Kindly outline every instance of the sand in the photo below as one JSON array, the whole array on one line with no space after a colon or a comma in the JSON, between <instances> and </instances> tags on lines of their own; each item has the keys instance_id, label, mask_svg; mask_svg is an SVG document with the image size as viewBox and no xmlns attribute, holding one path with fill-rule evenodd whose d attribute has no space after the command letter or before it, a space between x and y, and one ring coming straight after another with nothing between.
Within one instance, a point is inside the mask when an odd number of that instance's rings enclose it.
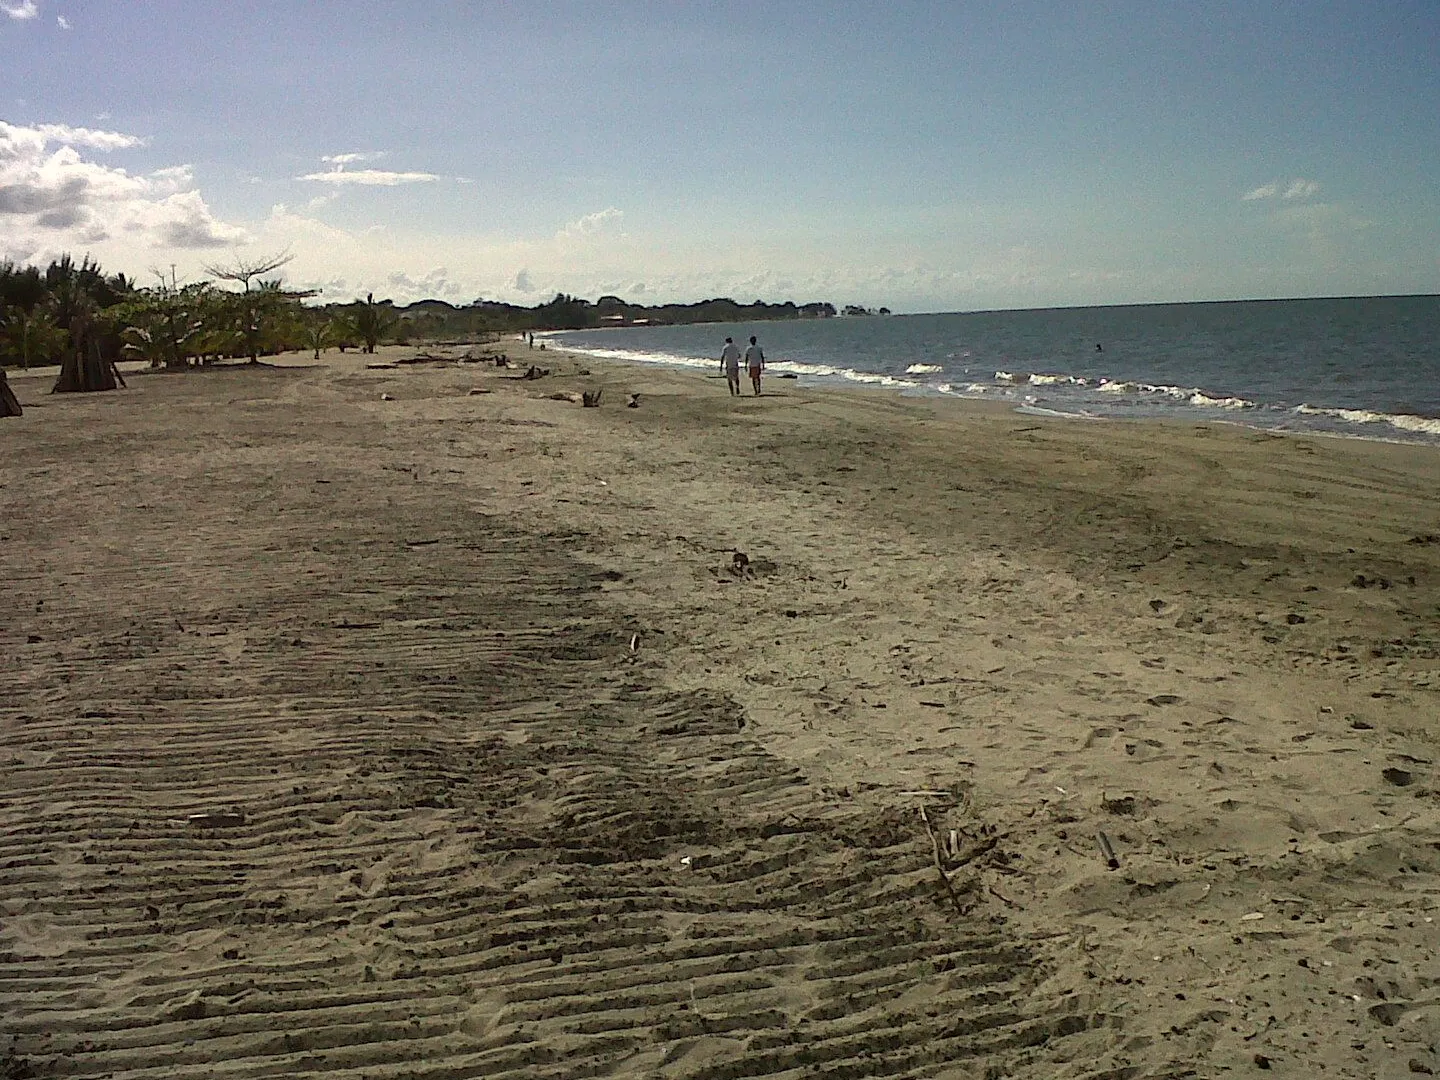
<instances>
[{"instance_id":1,"label":"sand","mask_svg":"<svg viewBox=\"0 0 1440 1080\"><path fill-rule=\"evenodd\" d=\"M1062 421L981 405L767 383L767 396L732 400L717 377L602 363L508 343L513 358L553 369L547 378L462 362L377 368L414 350L132 377L125 392L50 398L46 375L11 373L26 414L0 425L0 1076L104 1077L956 1077L1407 1076L1440 1068L1439 781L1435 767L1440 595L1440 454L1430 449L1184 424ZM600 409L547 397L604 387Z\"/></svg>"}]
</instances>

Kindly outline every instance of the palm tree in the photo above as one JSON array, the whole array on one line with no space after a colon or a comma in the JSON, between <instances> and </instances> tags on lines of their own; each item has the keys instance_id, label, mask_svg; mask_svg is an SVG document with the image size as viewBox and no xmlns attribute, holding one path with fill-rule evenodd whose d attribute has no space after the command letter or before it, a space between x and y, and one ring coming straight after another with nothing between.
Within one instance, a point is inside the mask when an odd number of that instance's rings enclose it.
<instances>
[{"instance_id":1,"label":"palm tree","mask_svg":"<svg viewBox=\"0 0 1440 1080\"><path fill-rule=\"evenodd\" d=\"M351 320L354 332L364 343L364 352L373 354L380 339L392 329L398 320L387 302L376 303L373 298L373 293L367 293L366 300L358 306Z\"/></svg>"},{"instance_id":2,"label":"palm tree","mask_svg":"<svg viewBox=\"0 0 1440 1080\"><path fill-rule=\"evenodd\" d=\"M312 311L307 313L300 336L308 348L312 348L314 359L318 361L321 357L322 350L336 344L336 326L334 320L324 313L317 311Z\"/></svg>"},{"instance_id":3,"label":"palm tree","mask_svg":"<svg viewBox=\"0 0 1440 1080\"><path fill-rule=\"evenodd\" d=\"M57 325L51 313L43 306L38 305L28 310L16 306L0 326L7 352L19 358L23 369L27 369L34 364L52 363L64 347L68 334Z\"/></svg>"}]
</instances>

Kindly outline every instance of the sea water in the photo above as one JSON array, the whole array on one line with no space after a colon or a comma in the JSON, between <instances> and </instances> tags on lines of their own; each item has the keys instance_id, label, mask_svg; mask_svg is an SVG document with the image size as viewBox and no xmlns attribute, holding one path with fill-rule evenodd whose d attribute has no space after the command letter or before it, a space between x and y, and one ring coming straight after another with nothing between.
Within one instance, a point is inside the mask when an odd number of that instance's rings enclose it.
<instances>
[{"instance_id":1,"label":"sea water","mask_svg":"<svg viewBox=\"0 0 1440 1080\"><path fill-rule=\"evenodd\" d=\"M1387 440L1440 443L1440 295L1154 305L839 318L750 323L611 328L550 334L561 347L601 357L718 370L718 357L727 335L743 347L753 333L764 347L770 377L787 372L810 384L856 383L906 392L1005 401L1024 411L1048 412L1083 418L1221 419L1264 429L1321 432Z\"/></svg>"}]
</instances>

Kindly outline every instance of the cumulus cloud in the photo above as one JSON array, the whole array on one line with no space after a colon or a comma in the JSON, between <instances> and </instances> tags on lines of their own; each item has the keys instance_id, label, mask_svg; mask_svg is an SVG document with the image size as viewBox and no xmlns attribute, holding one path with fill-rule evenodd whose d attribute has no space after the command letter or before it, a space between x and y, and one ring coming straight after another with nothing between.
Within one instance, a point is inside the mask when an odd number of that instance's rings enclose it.
<instances>
[{"instance_id":1,"label":"cumulus cloud","mask_svg":"<svg viewBox=\"0 0 1440 1080\"><path fill-rule=\"evenodd\" d=\"M71 22L63 15L57 15L56 21L59 28L63 30L68 30L72 28Z\"/></svg>"},{"instance_id":2,"label":"cumulus cloud","mask_svg":"<svg viewBox=\"0 0 1440 1080\"><path fill-rule=\"evenodd\" d=\"M155 234L162 245L186 249L209 249L243 243L249 239L245 229L224 223L215 218L197 190L177 193L150 207L150 221L146 223Z\"/></svg>"},{"instance_id":3,"label":"cumulus cloud","mask_svg":"<svg viewBox=\"0 0 1440 1080\"><path fill-rule=\"evenodd\" d=\"M59 251L96 244L112 237L123 237L131 247L201 249L246 241L246 231L216 219L196 188L190 167L174 166L139 175L83 157L80 150L115 151L143 145L138 136L53 123L26 127L0 121L0 231L5 237L0 257L41 250Z\"/></svg>"},{"instance_id":4,"label":"cumulus cloud","mask_svg":"<svg viewBox=\"0 0 1440 1080\"><path fill-rule=\"evenodd\" d=\"M145 145L146 140L141 137L119 132L56 124L40 124L33 129L46 141L71 146L77 146L104 151L127 149Z\"/></svg>"},{"instance_id":5,"label":"cumulus cloud","mask_svg":"<svg viewBox=\"0 0 1440 1080\"><path fill-rule=\"evenodd\" d=\"M606 209L585 215L574 221L567 223L557 234L557 239L564 240L581 238L592 236L618 224L623 218L623 212L613 206Z\"/></svg>"},{"instance_id":6,"label":"cumulus cloud","mask_svg":"<svg viewBox=\"0 0 1440 1080\"><path fill-rule=\"evenodd\" d=\"M35 19L38 15L38 8L34 0L19 0L19 2L0 2L0 11L12 19L19 20Z\"/></svg>"},{"instance_id":7,"label":"cumulus cloud","mask_svg":"<svg viewBox=\"0 0 1440 1080\"><path fill-rule=\"evenodd\" d=\"M1279 197L1285 199L1299 199L1310 198L1319 192L1320 186L1317 182L1301 178L1297 178L1284 185L1273 182L1250 190L1241 196L1243 201L1254 201Z\"/></svg>"},{"instance_id":8,"label":"cumulus cloud","mask_svg":"<svg viewBox=\"0 0 1440 1080\"><path fill-rule=\"evenodd\" d=\"M412 275L403 271L393 271L387 277L387 283L390 287L390 291L407 298L431 298L465 302L471 294L464 285L452 279L450 270L443 266L433 268L420 275Z\"/></svg>"}]
</instances>

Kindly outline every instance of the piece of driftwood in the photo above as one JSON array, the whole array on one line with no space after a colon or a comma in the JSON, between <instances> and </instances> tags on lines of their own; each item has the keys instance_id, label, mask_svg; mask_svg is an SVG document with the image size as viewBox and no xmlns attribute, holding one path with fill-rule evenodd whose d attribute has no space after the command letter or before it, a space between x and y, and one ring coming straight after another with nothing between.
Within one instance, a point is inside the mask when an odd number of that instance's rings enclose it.
<instances>
[{"instance_id":1,"label":"piece of driftwood","mask_svg":"<svg viewBox=\"0 0 1440 1080\"><path fill-rule=\"evenodd\" d=\"M599 407L603 390L597 389L593 391L584 391L582 394L582 403L583 407Z\"/></svg>"},{"instance_id":2,"label":"piece of driftwood","mask_svg":"<svg viewBox=\"0 0 1440 1080\"><path fill-rule=\"evenodd\" d=\"M1120 861L1107 834L1102 831L1097 833L1097 840L1102 854L1109 869L1114 870L1120 868Z\"/></svg>"},{"instance_id":3,"label":"piece of driftwood","mask_svg":"<svg viewBox=\"0 0 1440 1080\"><path fill-rule=\"evenodd\" d=\"M574 392L569 392L561 391L546 395L548 400L564 401L574 403L581 403L583 399L581 394Z\"/></svg>"},{"instance_id":4,"label":"piece of driftwood","mask_svg":"<svg viewBox=\"0 0 1440 1080\"><path fill-rule=\"evenodd\" d=\"M478 387L469 389L467 396L472 396L483 395L492 393L492 390L488 388L481 388Z\"/></svg>"},{"instance_id":5,"label":"piece of driftwood","mask_svg":"<svg viewBox=\"0 0 1440 1080\"><path fill-rule=\"evenodd\" d=\"M942 883L954 907L961 916L968 914L968 909L959 898L944 867L938 838L931 824L925 808L921 805L920 814L931 842L935 867Z\"/></svg>"},{"instance_id":6,"label":"piece of driftwood","mask_svg":"<svg viewBox=\"0 0 1440 1080\"><path fill-rule=\"evenodd\" d=\"M23 412L22 407L9 384L4 370L0 368L0 417L21 416Z\"/></svg>"},{"instance_id":7,"label":"piece of driftwood","mask_svg":"<svg viewBox=\"0 0 1440 1080\"><path fill-rule=\"evenodd\" d=\"M1002 901L1007 907L1017 907L1017 903L1000 892L993 886L986 885L986 891L991 895Z\"/></svg>"}]
</instances>

